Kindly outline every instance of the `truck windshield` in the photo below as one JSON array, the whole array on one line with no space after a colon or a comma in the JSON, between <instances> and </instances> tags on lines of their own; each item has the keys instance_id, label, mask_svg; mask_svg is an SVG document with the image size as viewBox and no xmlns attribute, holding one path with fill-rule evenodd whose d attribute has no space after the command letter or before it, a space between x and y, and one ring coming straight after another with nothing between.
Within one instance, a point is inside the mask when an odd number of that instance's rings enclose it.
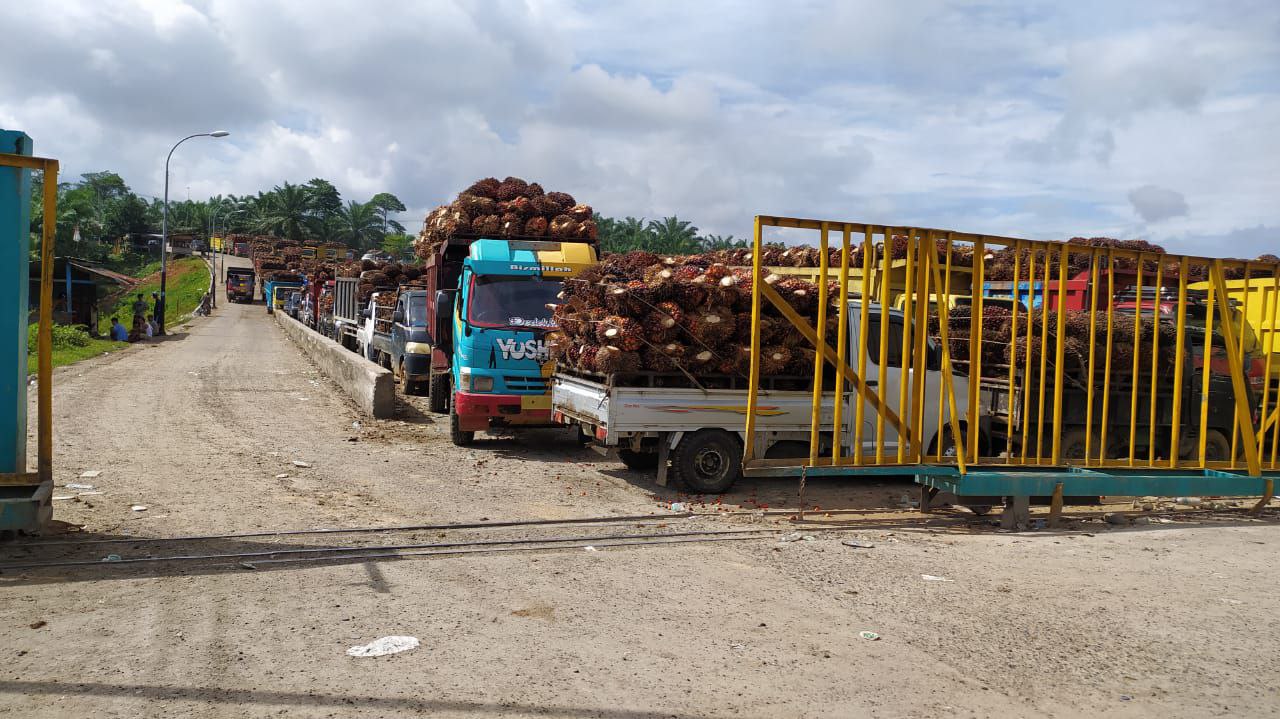
<instances>
[{"instance_id":1,"label":"truck windshield","mask_svg":"<svg viewBox=\"0 0 1280 719\"><path fill-rule=\"evenodd\" d=\"M425 295L413 295L408 298L408 308L407 325L411 327L427 327L427 304Z\"/></svg>"},{"instance_id":2,"label":"truck windshield","mask_svg":"<svg viewBox=\"0 0 1280 719\"><path fill-rule=\"evenodd\" d=\"M531 276L489 276L472 279L467 304L467 321L474 326L498 328L553 328L552 312L546 305L560 302L556 296L564 288L560 280L549 280Z\"/></svg>"}]
</instances>

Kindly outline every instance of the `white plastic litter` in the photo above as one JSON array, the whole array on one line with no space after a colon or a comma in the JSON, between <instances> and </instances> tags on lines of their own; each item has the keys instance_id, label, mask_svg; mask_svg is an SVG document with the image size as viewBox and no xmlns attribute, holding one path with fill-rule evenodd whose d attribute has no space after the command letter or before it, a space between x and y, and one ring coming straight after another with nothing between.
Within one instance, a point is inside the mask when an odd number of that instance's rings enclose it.
<instances>
[{"instance_id":1,"label":"white plastic litter","mask_svg":"<svg viewBox=\"0 0 1280 719\"><path fill-rule=\"evenodd\" d=\"M355 646L346 649L346 655L354 657L376 657L394 654L414 649L420 646L418 638L411 636L385 636L365 645Z\"/></svg>"},{"instance_id":2,"label":"white plastic litter","mask_svg":"<svg viewBox=\"0 0 1280 719\"><path fill-rule=\"evenodd\" d=\"M91 484L81 483L71 483L67 483L64 487L68 489L81 490L91 490L95 489L95 486Z\"/></svg>"},{"instance_id":3,"label":"white plastic litter","mask_svg":"<svg viewBox=\"0 0 1280 719\"><path fill-rule=\"evenodd\" d=\"M282 473L275 475L275 478L279 479L283 479L291 476L287 473Z\"/></svg>"},{"instance_id":4,"label":"white plastic litter","mask_svg":"<svg viewBox=\"0 0 1280 719\"><path fill-rule=\"evenodd\" d=\"M79 476L80 478L89 479L100 477L99 476L103 473L99 470L91 470L83 472Z\"/></svg>"},{"instance_id":5,"label":"white plastic litter","mask_svg":"<svg viewBox=\"0 0 1280 719\"><path fill-rule=\"evenodd\" d=\"M592 546L587 546L583 549L588 552L597 552L599 551L596 547Z\"/></svg>"},{"instance_id":6,"label":"white plastic litter","mask_svg":"<svg viewBox=\"0 0 1280 719\"><path fill-rule=\"evenodd\" d=\"M681 502L674 502L670 504L670 509L674 512L684 512L686 508L685 504Z\"/></svg>"},{"instance_id":7,"label":"white plastic litter","mask_svg":"<svg viewBox=\"0 0 1280 719\"><path fill-rule=\"evenodd\" d=\"M144 505L133 505L130 507L131 511L138 512L146 511L148 508Z\"/></svg>"},{"instance_id":8,"label":"white plastic litter","mask_svg":"<svg viewBox=\"0 0 1280 719\"><path fill-rule=\"evenodd\" d=\"M57 501L74 499L76 497L73 495L54 495L50 499Z\"/></svg>"},{"instance_id":9,"label":"white plastic litter","mask_svg":"<svg viewBox=\"0 0 1280 719\"><path fill-rule=\"evenodd\" d=\"M312 466L308 463L300 460L293 460L292 462L293 466L301 468L308 468Z\"/></svg>"},{"instance_id":10,"label":"white plastic litter","mask_svg":"<svg viewBox=\"0 0 1280 719\"><path fill-rule=\"evenodd\" d=\"M921 577L923 580L930 581L949 582L953 582L954 580L945 578L940 576L930 575L926 574L922 574Z\"/></svg>"}]
</instances>

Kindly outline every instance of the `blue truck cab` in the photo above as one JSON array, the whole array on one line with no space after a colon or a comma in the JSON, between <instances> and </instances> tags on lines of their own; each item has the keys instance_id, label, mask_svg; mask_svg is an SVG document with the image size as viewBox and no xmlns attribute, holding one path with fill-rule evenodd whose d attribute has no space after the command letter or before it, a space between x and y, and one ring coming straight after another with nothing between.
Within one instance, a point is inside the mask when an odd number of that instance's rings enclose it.
<instances>
[{"instance_id":1,"label":"blue truck cab","mask_svg":"<svg viewBox=\"0 0 1280 719\"><path fill-rule=\"evenodd\" d=\"M448 360L452 392L450 405L451 437L456 445L470 444L476 431L505 426L553 426L549 381L553 368L544 338L555 326L551 313L566 280L597 263L595 247L590 243L504 239L479 239L471 242L453 290L436 292L437 334L448 332Z\"/></svg>"},{"instance_id":2,"label":"blue truck cab","mask_svg":"<svg viewBox=\"0 0 1280 719\"><path fill-rule=\"evenodd\" d=\"M303 289L303 283L296 281L279 281L271 280L265 282L263 286L263 295L266 302L266 309L268 314L272 314L277 309L284 309L290 291Z\"/></svg>"}]
</instances>

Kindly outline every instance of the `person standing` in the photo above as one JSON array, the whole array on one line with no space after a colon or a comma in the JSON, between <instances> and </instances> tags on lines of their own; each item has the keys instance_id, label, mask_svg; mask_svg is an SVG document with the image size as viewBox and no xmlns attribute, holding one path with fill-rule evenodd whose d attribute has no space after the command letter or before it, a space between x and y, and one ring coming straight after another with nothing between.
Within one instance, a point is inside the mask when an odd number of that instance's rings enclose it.
<instances>
[{"instance_id":1,"label":"person standing","mask_svg":"<svg viewBox=\"0 0 1280 719\"><path fill-rule=\"evenodd\" d=\"M132 310L135 323L138 318L145 317L147 308L147 303L145 302L143 293L138 293L136 299L132 304Z\"/></svg>"},{"instance_id":2,"label":"person standing","mask_svg":"<svg viewBox=\"0 0 1280 719\"><path fill-rule=\"evenodd\" d=\"M154 304L153 316L157 327L163 327L164 319L164 303L158 292L152 292L152 297ZM163 330L159 330L157 334L164 334Z\"/></svg>"}]
</instances>

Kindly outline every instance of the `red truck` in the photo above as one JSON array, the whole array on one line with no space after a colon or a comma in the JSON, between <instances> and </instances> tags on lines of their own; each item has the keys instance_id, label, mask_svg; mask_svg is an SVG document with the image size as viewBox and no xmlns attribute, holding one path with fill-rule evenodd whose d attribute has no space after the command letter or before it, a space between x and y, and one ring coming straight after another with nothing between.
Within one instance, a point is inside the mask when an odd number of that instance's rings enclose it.
<instances>
[{"instance_id":1,"label":"red truck","mask_svg":"<svg viewBox=\"0 0 1280 719\"><path fill-rule=\"evenodd\" d=\"M228 300L235 302L252 302L254 297L255 277L254 271L249 268L227 268L226 273L226 282L225 289Z\"/></svg>"},{"instance_id":2,"label":"red truck","mask_svg":"<svg viewBox=\"0 0 1280 719\"><path fill-rule=\"evenodd\" d=\"M1060 294L1065 294L1064 307L1068 310L1088 310L1090 306L1090 297L1095 288L1102 291L1098 297L1098 307L1105 307L1105 294L1109 281L1104 270L1095 284L1088 269L1072 277L1063 285L1056 279L1046 281L1039 279L1033 282L1025 280L1017 282L1016 294L1013 281L987 281L983 283L983 296L988 297L1011 298L1015 296L1022 301L1024 307L1057 309ZM1136 284L1136 270L1116 269L1114 273L1114 291L1118 294Z\"/></svg>"}]
</instances>

